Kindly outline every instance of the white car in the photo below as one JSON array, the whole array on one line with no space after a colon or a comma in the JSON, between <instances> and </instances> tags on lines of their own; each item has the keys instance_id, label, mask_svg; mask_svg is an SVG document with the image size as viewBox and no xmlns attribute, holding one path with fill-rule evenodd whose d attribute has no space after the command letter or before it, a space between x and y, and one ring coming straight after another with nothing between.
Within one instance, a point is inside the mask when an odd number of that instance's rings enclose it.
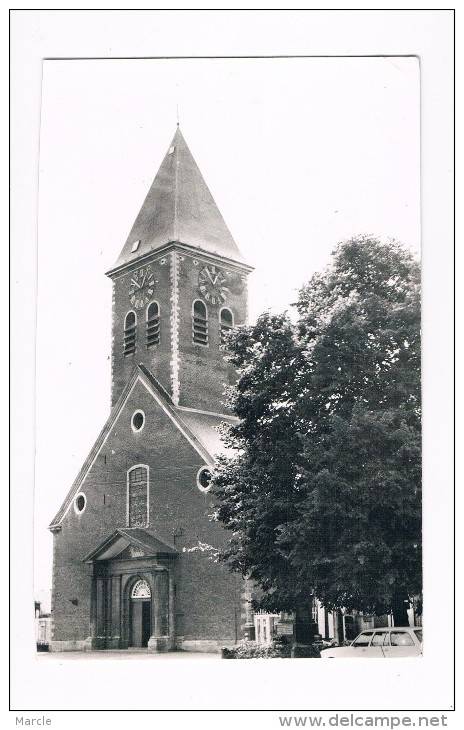
<instances>
[{"instance_id":1,"label":"white car","mask_svg":"<svg viewBox=\"0 0 464 730\"><path fill-rule=\"evenodd\" d=\"M417 657L422 656L422 627L387 627L362 631L350 645L330 648L320 651L321 658L386 658Z\"/></svg>"}]
</instances>

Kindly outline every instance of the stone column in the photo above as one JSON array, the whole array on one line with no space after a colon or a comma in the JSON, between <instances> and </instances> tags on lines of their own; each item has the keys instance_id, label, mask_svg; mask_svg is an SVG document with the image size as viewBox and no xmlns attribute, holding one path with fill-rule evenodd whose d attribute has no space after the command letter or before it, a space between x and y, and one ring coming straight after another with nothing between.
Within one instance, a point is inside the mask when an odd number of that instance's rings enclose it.
<instances>
[{"instance_id":1,"label":"stone column","mask_svg":"<svg viewBox=\"0 0 464 730\"><path fill-rule=\"evenodd\" d=\"M122 575L120 578L120 610L121 624L120 622L121 639L120 644L121 648L128 648L130 635L130 595L127 589L128 587L128 583L132 580L132 576L128 575Z\"/></svg>"},{"instance_id":2,"label":"stone column","mask_svg":"<svg viewBox=\"0 0 464 730\"><path fill-rule=\"evenodd\" d=\"M109 624L109 633L108 648L121 648L121 575L114 575L109 578L109 587L111 598L111 616Z\"/></svg>"},{"instance_id":3,"label":"stone column","mask_svg":"<svg viewBox=\"0 0 464 730\"><path fill-rule=\"evenodd\" d=\"M175 648L176 626L175 625L175 581L173 571L169 571L169 623L168 627L169 641L169 647L171 650Z\"/></svg>"},{"instance_id":4,"label":"stone column","mask_svg":"<svg viewBox=\"0 0 464 730\"><path fill-rule=\"evenodd\" d=\"M98 577L96 579L96 648L104 648L106 641L106 615L105 604L106 592L105 579Z\"/></svg>"},{"instance_id":5,"label":"stone column","mask_svg":"<svg viewBox=\"0 0 464 730\"><path fill-rule=\"evenodd\" d=\"M93 574L91 581L90 611L90 636L86 639L85 646L85 650L91 650L97 648L97 608L96 604L97 600L96 579Z\"/></svg>"}]
</instances>

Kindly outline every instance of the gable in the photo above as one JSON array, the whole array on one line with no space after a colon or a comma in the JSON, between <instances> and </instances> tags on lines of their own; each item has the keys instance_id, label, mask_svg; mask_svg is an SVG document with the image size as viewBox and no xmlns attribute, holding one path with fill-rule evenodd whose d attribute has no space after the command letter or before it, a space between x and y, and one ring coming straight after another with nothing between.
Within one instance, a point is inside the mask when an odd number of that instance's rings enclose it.
<instances>
[{"instance_id":1,"label":"gable","mask_svg":"<svg viewBox=\"0 0 464 730\"><path fill-rule=\"evenodd\" d=\"M146 454L155 453L165 460L175 461L177 452L181 450L190 454L190 461L200 464L212 464L214 457L169 401L169 397L146 368L137 365L129 382L111 413L60 509L50 525L50 529L56 528L71 507L76 496L102 453L108 453L111 458L119 459L121 464L132 466L138 463L145 463ZM144 425L140 431L134 431L132 420L136 412L143 413ZM160 448L162 438L169 447ZM120 485L121 490L125 491L125 485ZM121 472L126 472L127 468L121 468Z\"/></svg>"},{"instance_id":2,"label":"gable","mask_svg":"<svg viewBox=\"0 0 464 730\"><path fill-rule=\"evenodd\" d=\"M146 557L156 557L160 555L175 555L179 551L172 545L163 541L150 531L139 528L123 528L115 531L105 540L84 558L84 562L90 563L96 560L103 561L114 559L130 559Z\"/></svg>"}]
</instances>

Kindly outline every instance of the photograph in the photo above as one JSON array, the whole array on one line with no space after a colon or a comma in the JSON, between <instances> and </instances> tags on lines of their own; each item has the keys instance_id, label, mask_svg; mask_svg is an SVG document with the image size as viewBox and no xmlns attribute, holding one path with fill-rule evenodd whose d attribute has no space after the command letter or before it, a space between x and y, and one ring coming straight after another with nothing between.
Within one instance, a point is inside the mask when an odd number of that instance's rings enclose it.
<instances>
[{"instance_id":1,"label":"photograph","mask_svg":"<svg viewBox=\"0 0 464 730\"><path fill-rule=\"evenodd\" d=\"M44 64L39 201L38 387L37 507L46 512L54 556L47 586L36 584L37 593L52 588L50 618L40 616L51 652L110 649L288 656L299 652L320 656L406 656L420 654L422 641L420 384L419 69L418 59L336 59L218 61L49 61ZM59 479L50 480L50 460Z\"/></svg>"}]
</instances>

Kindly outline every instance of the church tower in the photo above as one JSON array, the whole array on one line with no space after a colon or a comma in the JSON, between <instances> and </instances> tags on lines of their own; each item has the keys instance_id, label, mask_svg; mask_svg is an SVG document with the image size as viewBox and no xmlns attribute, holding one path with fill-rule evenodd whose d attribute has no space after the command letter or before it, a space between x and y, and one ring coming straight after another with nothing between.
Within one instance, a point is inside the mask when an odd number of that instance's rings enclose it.
<instances>
[{"instance_id":1,"label":"church tower","mask_svg":"<svg viewBox=\"0 0 464 730\"><path fill-rule=\"evenodd\" d=\"M212 412L223 412L223 394L225 386L234 382L234 370L224 359L224 334L235 326L245 323L247 311L246 277L252 269L244 261L181 133L178 128L115 265L108 273L113 282L112 381L112 405L117 401L135 365L142 364L148 368L167 392L175 405Z\"/></svg>"},{"instance_id":2,"label":"church tower","mask_svg":"<svg viewBox=\"0 0 464 730\"><path fill-rule=\"evenodd\" d=\"M251 269L244 261L178 128L114 268L107 272L113 283L111 413L49 528L54 538L52 600L52 651L143 648L155 652L176 650L215 651L244 637L250 621L250 601L243 579L213 559L215 553L227 544L226 530L209 518L215 507L210 489L210 472L217 456L226 450L220 436L224 424L235 421L223 404L224 388L236 378L224 350L226 332L246 321L247 299L246 278Z\"/></svg>"}]
</instances>

